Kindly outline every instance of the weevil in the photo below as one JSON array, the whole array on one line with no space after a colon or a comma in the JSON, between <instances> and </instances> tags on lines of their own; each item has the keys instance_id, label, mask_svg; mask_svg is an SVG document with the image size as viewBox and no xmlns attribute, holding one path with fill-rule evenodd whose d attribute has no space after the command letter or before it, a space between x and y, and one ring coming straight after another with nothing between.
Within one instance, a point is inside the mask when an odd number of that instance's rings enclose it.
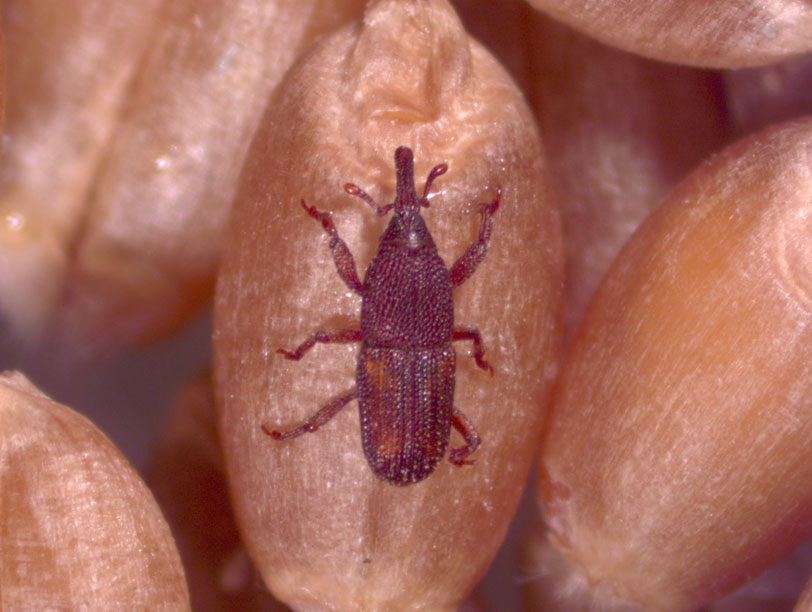
<instances>
[{"instance_id":1,"label":"weevil","mask_svg":"<svg viewBox=\"0 0 812 612\"><path fill-rule=\"evenodd\" d=\"M493 217L499 205L502 189L497 189L495 201L479 205L481 216L478 238L449 269L442 260L419 209L429 206L428 194L435 179L449 170L446 163L435 166L427 177L422 196L418 198L414 181L414 160L412 150L404 145L395 150L396 193L394 202L381 207L359 187L348 182L343 188L350 194L361 198L382 216L394 211L362 283L359 279L352 254L335 227L330 214L300 202L307 213L321 224L330 238L329 244L338 274L348 288L361 297L360 328L318 330L294 350L277 349L288 359L298 360L317 343L361 343L357 361L355 386L326 405L301 425L285 432L262 425L263 431L277 440L287 440L319 429L352 400L358 399L363 450L375 476L396 486L419 482L429 476L444 456L448 445L452 426L462 434L466 445L450 450L449 461L456 466L475 463L469 457L480 444L481 438L468 418L453 405L456 365L453 341L471 340L476 366L494 373L484 358L483 344L478 328L454 324L452 290L468 279L484 258L492 231Z\"/></svg>"}]
</instances>

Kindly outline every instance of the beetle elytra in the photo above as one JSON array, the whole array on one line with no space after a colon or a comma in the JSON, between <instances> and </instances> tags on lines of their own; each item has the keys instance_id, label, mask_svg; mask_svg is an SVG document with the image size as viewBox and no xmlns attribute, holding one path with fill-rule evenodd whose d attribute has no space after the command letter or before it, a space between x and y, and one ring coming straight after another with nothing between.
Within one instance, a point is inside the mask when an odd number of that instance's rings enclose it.
<instances>
[{"instance_id":1,"label":"beetle elytra","mask_svg":"<svg viewBox=\"0 0 812 612\"><path fill-rule=\"evenodd\" d=\"M325 329L317 331L293 351L277 350L289 359L298 360L317 343L361 343L356 370L356 386L325 406L300 426L284 431L262 426L263 432L280 441L316 431L355 398L359 403L363 451L376 477L395 485L406 485L426 479L446 453L452 426L462 434L466 445L450 450L449 461L458 466L474 463L468 458L480 444L480 436L466 416L453 406L456 362L452 341L467 340L473 341L473 357L480 368L493 372L485 360L481 335L476 327L454 325L452 290L470 277L484 258L502 191L498 188L494 202L480 204L481 219L478 238L449 269L441 259L419 209L430 205L427 197L434 180L448 170L447 164L436 165L427 177L422 197L417 196L414 181L413 151L403 145L395 151L396 193L394 203L381 207L364 191L352 183L344 186L347 192L363 199L381 215L395 211L381 238L378 249L361 283L350 249L339 236L330 214L300 202L308 214L321 223L330 238L329 244L339 276L362 299L360 329Z\"/></svg>"}]
</instances>

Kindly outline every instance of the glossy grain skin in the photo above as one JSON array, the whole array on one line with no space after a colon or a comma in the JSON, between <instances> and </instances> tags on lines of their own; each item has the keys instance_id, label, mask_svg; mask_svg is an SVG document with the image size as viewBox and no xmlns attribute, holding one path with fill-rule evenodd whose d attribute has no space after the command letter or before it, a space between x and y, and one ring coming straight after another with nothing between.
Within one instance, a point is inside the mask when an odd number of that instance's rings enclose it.
<instances>
[{"instance_id":1,"label":"glossy grain skin","mask_svg":"<svg viewBox=\"0 0 812 612\"><path fill-rule=\"evenodd\" d=\"M395 153L397 188L395 202L381 208L358 186L346 184L346 191L363 199L382 215L394 209L394 214L381 238L379 247L361 284L350 251L338 234L329 215L301 203L310 216L321 222L328 235L338 273L350 289L362 297L360 329L331 329L318 331L294 351L278 350L288 358L297 360L317 343L361 342L356 371L356 387L328 404L302 425L286 432L262 427L272 438L284 440L317 430L354 398L359 402L363 451L376 477L399 486L418 482L429 476L446 453L452 425L465 437L466 445L450 450L449 461L458 466L474 462L466 458L480 445L479 435L465 416L453 406L456 360L452 340L473 340L476 364L483 369L492 369L484 360L481 340L478 329L454 325L452 289L469 278L484 257L492 228L492 217L499 205L499 191L495 202L480 205L482 217L478 239L449 270L442 259L420 213L420 208L429 206L427 195L434 179L447 171L445 163L437 166L429 173L422 197L418 197L414 186L413 153L408 147L399 147Z\"/></svg>"}]
</instances>

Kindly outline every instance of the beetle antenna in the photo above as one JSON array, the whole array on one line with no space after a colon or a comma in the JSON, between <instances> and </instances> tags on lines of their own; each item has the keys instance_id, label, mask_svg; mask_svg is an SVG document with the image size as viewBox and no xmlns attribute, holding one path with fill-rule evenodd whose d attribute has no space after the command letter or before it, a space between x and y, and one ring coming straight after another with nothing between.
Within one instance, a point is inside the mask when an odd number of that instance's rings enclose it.
<instances>
[{"instance_id":1,"label":"beetle antenna","mask_svg":"<svg viewBox=\"0 0 812 612\"><path fill-rule=\"evenodd\" d=\"M426 180L423 193L421 200L421 204L428 208L429 204L427 197L430 191L433 181L438 177L446 173L448 169L448 163L441 163L434 167L429 174Z\"/></svg>"},{"instance_id":2,"label":"beetle antenna","mask_svg":"<svg viewBox=\"0 0 812 612\"><path fill-rule=\"evenodd\" d=\"M383 207L379 206L372 197L367 194L366 192L356 185L351 183L344 184L345 191L351 195L361 198L371 206L377 213L380 217L386 214L394 207L394 203Z\"/></svg>"}]
</instances>

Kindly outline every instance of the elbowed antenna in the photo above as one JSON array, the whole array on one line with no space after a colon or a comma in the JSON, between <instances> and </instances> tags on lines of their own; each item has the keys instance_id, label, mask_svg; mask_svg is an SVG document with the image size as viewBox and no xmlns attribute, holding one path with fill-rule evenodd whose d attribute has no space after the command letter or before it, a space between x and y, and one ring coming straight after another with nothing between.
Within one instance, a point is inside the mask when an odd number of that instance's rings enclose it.
<instances>
[{"instance_id":1,"label":"elbowed antenna","mask_svg":"<svg viewBox=\"0 0 812 612\"><path fill-rule=\"evenodd\" d=\"M344 184L345 191L349 194L361 198L366 202L373 208L374 208L379 216L383 216L394 207L394 204L389 204L383 207L379 206L372 197L367 194L366 192L356 185L351 183Z\"/></svg>"},{"instance_id":2,"label":"elbowed antenna","mask_svg":"<svg viewBox=\"0 0 812 612\"><path fill-rule=\"evenodd\" d=\"M434 167L429 174L426 180L422 197L420 202L422 206L427 207L429 206L429 202L427 198L433 182L439 176L446 173L448 169L448 163L441 163Z\"/></svg>"}]
</instances>

